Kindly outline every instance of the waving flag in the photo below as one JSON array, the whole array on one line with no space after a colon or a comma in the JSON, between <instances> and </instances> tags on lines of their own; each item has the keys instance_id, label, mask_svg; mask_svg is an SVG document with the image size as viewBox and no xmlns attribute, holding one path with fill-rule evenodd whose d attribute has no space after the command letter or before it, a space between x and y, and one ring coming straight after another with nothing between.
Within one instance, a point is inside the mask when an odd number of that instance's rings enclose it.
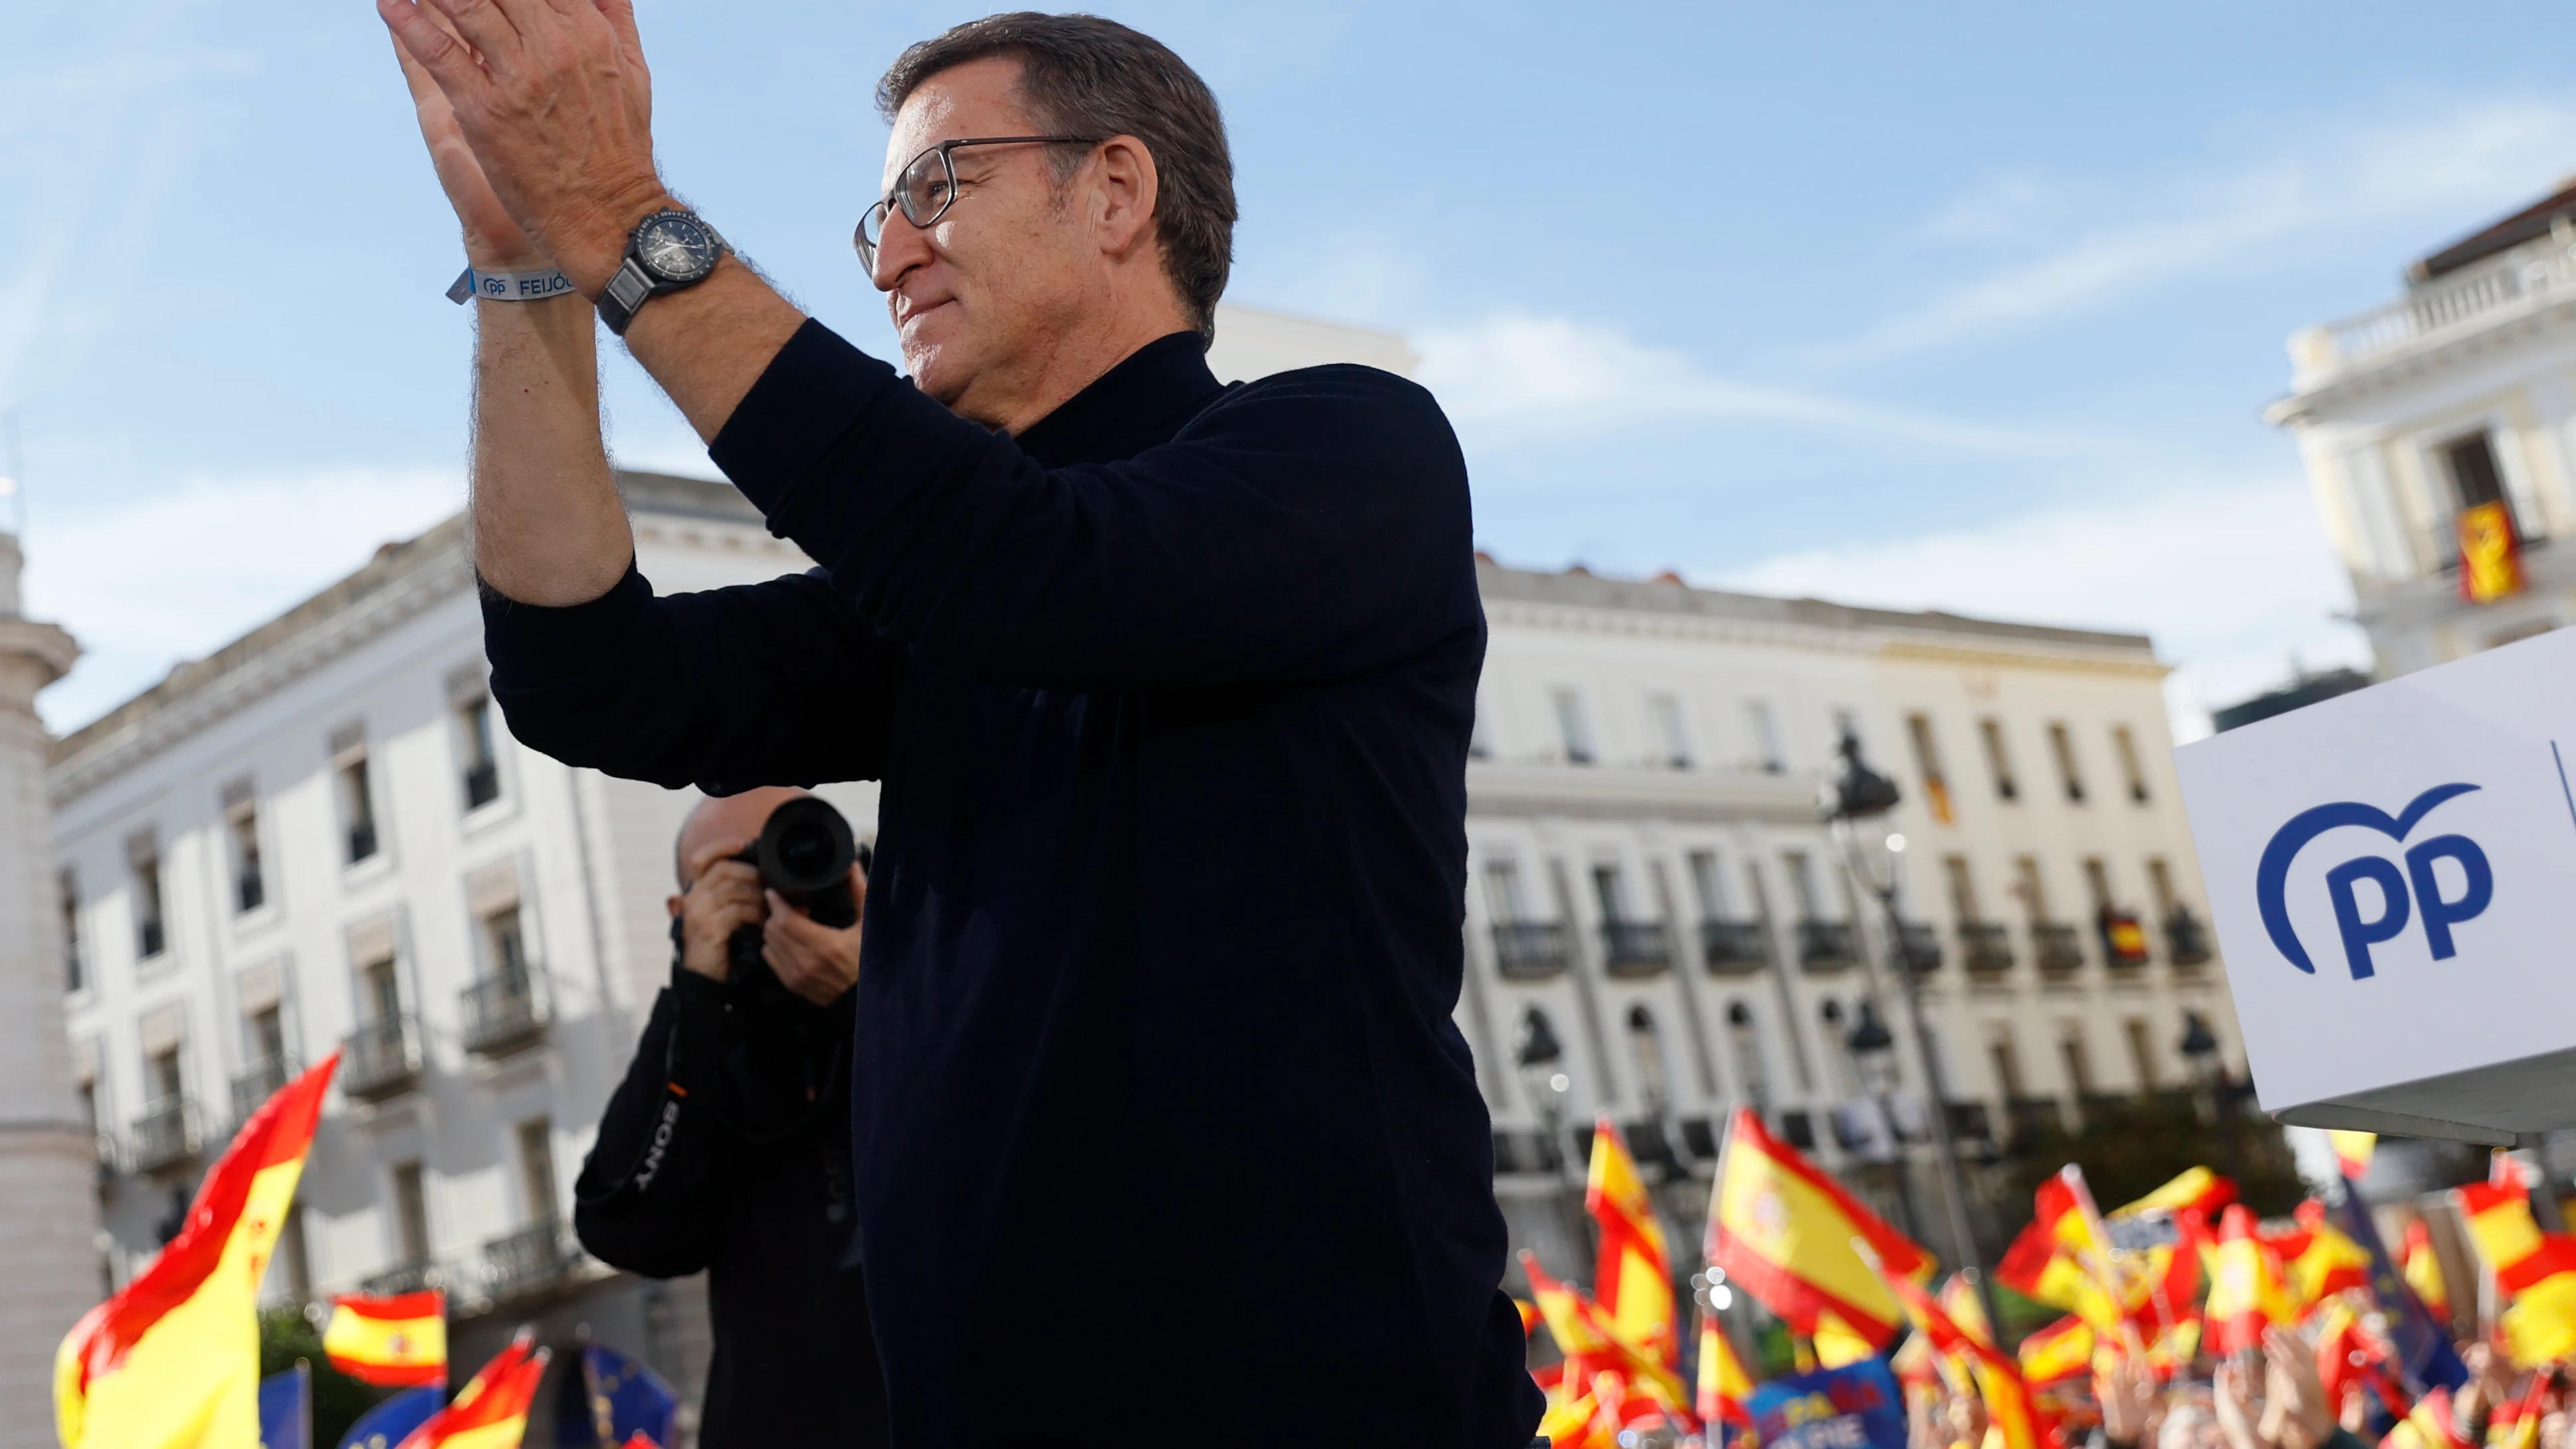
<instances>
[{"instance_id":1,"label":"waving flag","mask_svg":"<svg viewBox=\"0 0 2576 1449\"><path fill-rule=\"evenodd\" d=\"M1745 1403L1754 1385L1716 1315L1702 1312L1696 1380L1695 1410L1704 1424L1713 1426L1725 1420L1749 1428L1752 1422Z\"/></svg>"},{"instance_id":2,"label":"waving flag","mask_svg":"<svg viewBox=\"0 0 2576 1449\"><path fill-rule=\"evenodd\" d=\"M454 1400L415 1429L398 1449L519 1449L534 1398L551 1351L533 1347L533 1331L524 1328L458 1392Z\"/></svg>"},{"instance_id":3,"label":"waving flag","mask_svg":"<svg viewBox=\"0 0 2576 1449\"><path fill-rule=\"evenodd\" d=\"M425 1385L398 1392L370 1409L354 1423L342 1439L338 1449L397 1449L411 1434L444 1406L444 1385Z\"/></svg>"},{"instance_id":4,"label":"waving flag","mask_svg":"<svg viewBox=\"0 0 2576 1449\"><path fill-rule=\"evenodd\" d=\"M1679 1364L1679 1332L1667 1241L1655 1207L1617 1126L1604 1114L1594 1131L1585 1198L1586 1206L1600 1229L1594 1295L1620 1337L1673 1365Z\"/></svg>"},{"instance_id":5,"label":"waving flag","mask_svg":"<svg viewBox=\"0 0 2576 1449\"><path fill-rule=\"evenodd\" d=\"M2531 1212L2528 1195L2517 1174L2516 1180L2467 1185L2451 1191L2478 1254L2506 1294L2515 1294L2557 1273L2576 1271L2576 1239L2562 1233L2546 1233L2539 1229ZM2497 1162L2510 1161L2499 1155Z\"/></svg>"},{"instance_id":6,"label":"waving flag","mask_svg":"<svg viewBox=\"0 0 2576 1449\"><path fill-rule=\"evenodd\" d=\"M81 1319L62 1340L56 1357L55 1402L59 1438L66 1449L158 1449L162 1446L251 1446L259 1443L257 1290L292 1198L337 1058L337 1052L272 1095L249 1119L202 1181L180 1231L140 1275Z\"/></svg>"},{"instance_id":7,"label":"waving flag","mask_svg":"<svg viewBox=\"0 0 2576 1449\"><path fill-rule=\"evenodd\" d=\"M2311 1198L2300 1205L2295 1214L2307 1237L2297 1256L2284 1258L2290 1302L2295 1310L2303 1312L2323 1300L2347 1289L2369 1287L2371 1257L2362 1247L2327 1221L2324 1203Z\"/></svg>"},{"instance_id":8,"label":"waving flag","mask_svg":"<svg viewBox=\"0 0 2576 1449\"><path fill-rule=\"evenodd\" d=\"M669 1385L643 1363L601 1345L585 1343L581 1350L581 1365L590 1425L600 1446L621 1445L639 1433L658 1446L672 1443L679 1398Z\"/></svg>"},{"instance_id":9,"label":"waving flag","mask_svg":"<svg viewBox=\"0 0 2576 1449\"><path fill-rule=\"evenodd\" d=\"M1586 1295L1547 1274L1533 1254L1525 1252L1520 1257L1534 1297L1556 1343L1566 1357L1564 1389L1569 1396L1589 1390L1597 1398L1600 1378L1616 1377L1628 1391L1647 1394L1656 1402L1687 1414L1689 1399L1677 1372L1643 1347L1621 1338L1605 1309Z\"/></svg>"},{"instance_id":10,"label":"waving flag","mask_svg":"<svg viewBox=\"0 0 2576 1449\"><path fill-rule=\"evenodd\" d=\"M2289 1322L2292 1316L2275 1252L2258 1237L2254 1216L2240 1203L2226 1208L2210 1264L2210 1284L2205 1312L2210 1349L2219 1356L2259 1348L2264 1327Z\"/></svg>"},{"instance_id":11,"label":"waving flag","mask_svg":"<svg viewBox=\"0 0 2576 1449\"><path fill-rule=\"evenodd\" d=\"M2356 1182L2363 1178L2375 1153L2376 1133L2364 1131L2332 1130L2327 1134L2338 1161L2341 1176Z\"/></svg>"},{"instance_id":12,"label":"waving flag","mask_svg":"<svg viewBox=\"0 0 2576 1449\"><path fill-rule=\"evenodd\" d=\"M2408 1220L2403 1240L2403 1278L2429 1312L2442 1323L2450 1323L2452 1314L2439 1256L2431 1240L2429 1223L2420 1216Z\"/></svg>"},{"instance_id":13,"label":"waving flag","mask_svg":"<svg viewBox=\"0 0 2576 1449\"><path fill-rule=\"evenodd\" d=\"M2117 1342L2128 1333L2125 1323L2132 1306L2123 1293L2104 1280L2110 1245L2096 1229L2079 1191L2080 1173L2071 1167L2042 1181L2034 1195L2034 1218L2012 1242L1995 1270L1996 1280L2034 1300L2075 1313L2103 1337ZM2140 1202L2154 1201L2174 1188L2170 1185ZM2140 1204L2130 1204L2123 1212L2140 1211Z\"/></svg>"},{"instance_id":14,"label":"waving flag","mask_svg":"<svg viewBox=\"0 0 2576 1449\"><path fill-rule=\"evenodd\" d=\"M447 1367L444 1291L432 1289L389 1297L337 1296L323 1339L324 1351L335 1368L361 1381L382 1386L410 1386L445 1383Z\"/></svg>"},{"instance_id":15,"label":"waving flag","mask_svg":"<svg viewBox=\"0 0 2576 1449\"><path fill-rule=\"evenodd\" d=\"M310 1367L300 1360L287 1371L262 1380L257 1391L261 1449L312 1449Z\"/></svg>"},{"instance_id":16,"label":"waving flag","mask_svg":"<svg viewBox=\"0 0 2576 1449\"><path fill-rule=\"evenodd\" d=\"M2090 1326L2078 1317L2070 1314L2026 1336L2019 1345L2017 1357L2027 1384L2043 1385L2091 1375L2097 1340Z\"/></svg>"},{"instance_id":17,"label":"waving flag","mask_svg":"<svg viewBox=\"0 0 2576 1449\"><path fill-rule=\"evenodd\" d=\"M2237 1188L2234 1182L2204 1166L2196 1166L2185 1171L2147 1195L2123 1206L2108 1215L2113 1220L2137 1218L2159 1213L2212 1213L2235 1200Z\"/></svg>"},{"instance_id":18,"label":"waving flag","mask_svg":"<svg viewBox=\"0 0 2576 1449\"><path fill-rule=\"evenodd\" d=\"M1820 1317L1828 1314L1879 1350L1895 1337L1903 1313L1892 1294L1852 1247L1855 1236L1867 1242L1890 1274L1919 1282L1934 1270L1930 1255L1892 1228L1794 1149L1772 1137L1749 1108L1736 1109L1719 1166L1708 1221L1707 1257L1739 1286L1802 1334L1815 1334Z\"/></svg>"},{"instance_id":19,"label":"waving flag","mask_svg":"<svg viewBox=\"0 0 2576 1449\"><path fill-rule=\"evenodd\" d=\"M2388 1336L2396 1352L2395 1366L2407 1391L2417 1395L2434 1386L2458 1387L2469 1377L2445 1326L2436 1324L2393 1265L2369 1212L2352 1183L2346 1179L2333 1189L2327 1216L2343 1234L2360 1246L2372 1259L2370 1288L2386 1313Z\"/></svg>"},{"instance_id":20,"label":"waving flag","mask_svg":"<svg viewBox=\"0 0 2576 1449\"><path fill-rule=\"evenodd\" d=\"M1934 1353L1967 1364L1987 1411L1991 1430L1999 1440L1999 1449L2044 1449L2049 1425L2037 1407L2016 1361L1960 1325L1913 1279L1889 1273L1884 1280L1915 1329L1926 1337Z\"/></svg>"}]
</instances>

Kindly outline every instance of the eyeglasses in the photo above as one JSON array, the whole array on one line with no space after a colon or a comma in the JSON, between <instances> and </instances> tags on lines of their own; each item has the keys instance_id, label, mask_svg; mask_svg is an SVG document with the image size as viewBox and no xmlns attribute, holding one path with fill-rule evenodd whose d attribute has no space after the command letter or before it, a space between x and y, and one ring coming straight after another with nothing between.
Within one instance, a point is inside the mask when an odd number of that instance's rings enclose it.
<instances>
[{"instance_id":1,"label":"eyeglasses","mask_svg":"<svg viewBox=\"0 0 2576 1449\"><path fill-rule=\"evenodd\" d=\"M1021 144L1096 144L1098 138L1066 134L952 139L926 149L905 164L893 189L865 213L853 234L854 247L864 266L873 274L882 230L893 211L899 208L908 223L918 229L934 225L954 203L960 189L951 153L963 147Z\"/></svg>"}]
</instances>

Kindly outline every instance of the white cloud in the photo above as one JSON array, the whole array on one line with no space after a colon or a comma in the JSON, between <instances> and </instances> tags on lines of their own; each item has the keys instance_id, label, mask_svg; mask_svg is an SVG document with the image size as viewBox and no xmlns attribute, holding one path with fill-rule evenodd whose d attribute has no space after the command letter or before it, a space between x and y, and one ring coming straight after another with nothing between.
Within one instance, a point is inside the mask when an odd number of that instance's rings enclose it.
<instances>
[{"instance_id":1,"label":"white cloud","mask_svg":"<svg viewBox=\"0 0 2576 1449\"><path fill-rule=\"evenodd\" d=\"M1925 226L1927 234L1947 241L2056 232L2056 246L1961 284L1843 340L1800 351L1813 362L1861 362L1920 352L2089 310L2214 266L2257 267L2288 261L2323 231L2421 215L2453 228L2461 219L2528 198L2560 174L2576 151L2576 103L2525 99L2479 103L2384 126L2335 125L2294 146L2216 174L2149 189L2146 205L2137 204L2134 185L2116 190L2099 183L2053 186L2025 176L1987 184L1959 198Z\"/></svg>"},{"instance_id":2,"label":"white cloud","mask_svg":"<svg viewBox=\"0 0 2576 1449\"><path fill-rule=\"evenodd\" d=\"M2317 522L2308 488L2293 476L2119 498L2085 506L2019 517L1982 529L1782 556L1718 579L1724 587L1907 609L1937 608L1977 616L2149 633L2163 658L2179 667L2166 692L2178 739L2207 732L2206 711L2283 683L2294 657L2310 667L2368 661L2360 631L2336 618L2353 607L2348 583Z\"/></svg>"},{"instance_id":3,"label":"white cloud","mask_svg":"<svg viewBox=\"0 0 2576 1449\"><path fill-rule=\"evenodd\" d=\"M1710 372L1682 351L1644 345L1616 328L1564 318L1513 313L1492 317L1472 326L1428 331L1414 339L1423 359L1419 379L1436 393L1453 421L1489 445L1505 446L1613 433L1647 421L1728 420L1877 437L1948 450L2031 457L2089 449L2086 440L2040 431L1956 420L1935 414L1727 378Z\"/></svg>"},{"instance_id":4,"label":"white cloud","mask_svg":"<svg viewBox=\"0 0 2576 1449\"><path fill-rule=\"evenodd\" d=\"M381 543L413 537L462 507L462 475L444 470L339 470L286 478L200 479L105 507L36 518L27 533L26 611L29 616L61 623L79 639L86 653L71 675L40 697L40 712L57 731L79 726L155 682L176 662L204 655L363 564Z\"/></svg>"}]
</instances>

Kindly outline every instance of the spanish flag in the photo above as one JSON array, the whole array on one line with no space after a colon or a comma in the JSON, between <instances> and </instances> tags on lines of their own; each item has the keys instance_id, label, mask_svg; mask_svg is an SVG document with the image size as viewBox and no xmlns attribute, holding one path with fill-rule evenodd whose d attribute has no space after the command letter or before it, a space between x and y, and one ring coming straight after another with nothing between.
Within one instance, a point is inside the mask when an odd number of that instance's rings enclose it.
<instances>
[{"instance_id":1,"label":"spanish flag","mask_svg":"<svg viewBox=\"0 0 2576 1449\"><path fill-rule=\"evenodd\" d=\"M1679 1363L1678 1325L1667 1241L1654 1204L1615 1123L1605 1115L1598 1120L1593 1137L1585 1204L1599 1227L1599 1244L1593 1294L1619 1337L1669 1365Z\"/></svg>"},{"instance_id":2,"label":"spanish flag","mask_svg":"<svg viewBox=\"0 0 2576 1449\"><path fill-rule=\"evenodd\" d=\"M2283 1255L2291 1306L2300 1313L2333 1295L2349 1288L2367 1288L2373 1261L2366 1249L2328 1223L2323 1202L2308 1198L2295 1212L2306 1238L2296 1256Z\"/></svg>"},{"instance_id":3,"label":"spanish flag","mask_svg":"<svg viewBox=\"0 0 2576 1449\"><path fill-rule=\"evenodd\" d=\"M2428 1221L2419 1216L2408 1220L2402 1246L2402 1271L2405 1281L2436 1320L2446 1326L2451 1323L2452 1315L2439 1256L2432 1243Z\"/></svg>"},{"instance_id":4,"label":"spanish flag","mask_svg":"<svg viewBox=\"0 0 2576 1449\"><path fill-rule=\"evenodd\" d=\"M2208 1296L2204 1311L2210 1350L2219 1356L2259 1348L2264 1327L2290 1322L2292 1315L2282 1283L2277 1255L2259 1238L2253 1216L2242 1204L2228 1206L2223 1216L2216 1246L2210 1255Z\"/></svg>"},{"instance_id":5,"label":"spanish flag","mask_svg":"<svg viewBox=\"0 0 2576 1449\"><path fill-rule=\"evenodd\" d=\"M2375 1153L2376 1133L2364 1131L2332 1130L2327 1134L2336 1157L2341 1175L2349 1180L2357 1182L2364 1176Z\"/></svg>"},{"instance_id":6,"label":"spanish flag","mask_svg":"<svg viewBox=\"0 0 2576 1449\"><path fill-rule=\"evenodd\" d=\"M2209 1214L2236 1200L2237 1187L2234 1182L2204 1166L2196 1166L2186 1170L2152 1192L2108 1214L2118 1220L2168 1212Z\"/></svg>"},{"instance_id":7,"label":"spanish flag","mask_svg":"<svg viewBox=\"0 0 2576 1449\"><path fill-rule=\"evenodd\" d=\"M1605 1309L1585 1294L1547 1274L1532 1253L1524 1252L1520 1257L1538 1307L1567 1363L1563 1389L1569 1396L1597 1389L1596 1379L1606 1374L1620 1378L1622 1384L1673 1408L1687 1411L1688 1398L1677 1371L1643 1347L1621 1337Z\"/></svg>"},{"instance_id":8,"label":"spanish flag","mask_svg":"<svg viewBox=\"0 0 2576 1449\"><path fill-rule=\"evenodd\" d=\"M2526 1190L2519 1181L2470 1185L2452 1190L2478 1254L2506 1294L2516 1294L2546 1278L2576 1269L2576 1239L2564 1234L2541 1232L2532 1215Z\"/></svg>"},{"instance_id":9,"label":"spanish flag","mask_svg":"<svg viewBox=\"0 0 2576 1449\"><path fill-rule=\"evenodd\" d=\"M445 1382L447 1367L444 1293L433 1289L387 1297L345 1295L335 1298L333 1311L323 1337L324 1351L335 1368L361 1381L382 1386L410 1386Z\"/></svg>"},{"instance_id":10,"label":"spanish flag","mask_svg":"<svg viewBox=\"0 0 2576 1449\"><path fill-rule=\"evenodd\" d=\"M337 1052L272 1095L251 1117L202 1181L180 1231L140 1275L77 1322L58 1348L55 1376L57 1427L64 1449L257 1449L259 1442L257 1293L278 1233L286 1216L337 1060Z\"/></svg>"},{"instance_id":11,"label":"spanish flag","mask_svg":"<svg viewBox=\"0 0 2576 1449\"><path fill-rule=\"evenodd\" d=\"M2094 1331L2080 1318L2070 1314L2026 1336L2019 1345L2017 1357L2026 1382L2037 1386L2083 1377L2092 1373L2096 1347Z\"/></svg>"},{"instance_id":12,"label":"spanish flag","mask_svg":"<svg viewBox=\"0 0 2576 1449\"><path fill-rule=\"evenodd\" d=\"M1915 1279L1883 1271L1883 1280L1918 1333L1925 1337L1934 1353L1968 1365L1987 1410L1991 1439L2001 1449L2042 1449L2048 1439L2048 1422L2040 1412L2016 1361L1954 1321Z\"/></svg>"},{"instance_id":13,"label":"spanish flag","mask_svg":"<svg viewBox=\"0 0 2576 1449\"><path fill-rule=\"evenodd\" d=\"M2072 1167L2041 1182L2034 1195L2034 1218L2012 1242L1995 1270L1996 1280L2037 1301L2075 1313L2105 1338L2116 1339L2124 1335L2123 1322L2131 1308L2126 1293L2103 1281L2110 1249L2084 1208Z\"/></svg>"},{"instance_id":14,"label":"spanish flag","mask_svg":"<svg viewBox=\"0 0 2576 1449\"><path fill-rule=\"evenodd\" d=\"M1701 1313L1697 1369L1695 1411L1705 1426L1728 1421L1750 1429L1751 1419L1745 1403L1754 1386L1730 1340L1714 1314Z\"/></svg>"},{"instance_id":15,"label":"spanish flag","mask_svg":"<svg viewBox=\"0 0 2576 1449\"><path fill-rule=\"evenodd\" d=\"M398 1449L518 1449L551 1351L533 1347L533 1331L525 1327L457 1393L457 1397L408 1436Z\"/></svg>"},{"instance_id":16,"label":"spanish flag","mask_svg":"<svg viewBox=\"0 0 2576 1449\"><path fill-rule=\"evenodd\" d=\"M1934 1270L1930 1255L1892 1228L1794 1149L1773 1139L1750 1108L1737 1108L1719 1164L1708 1221L1707 1258L1798 1333L1814 1335L1820 1318L1829 1315L1880 1349L1895 1337L1903 1313L1895 1298L1851 1246L1856 1237L1866 1241L1891 1275L1919 1282Z\"/></svg>"}]
</instances>

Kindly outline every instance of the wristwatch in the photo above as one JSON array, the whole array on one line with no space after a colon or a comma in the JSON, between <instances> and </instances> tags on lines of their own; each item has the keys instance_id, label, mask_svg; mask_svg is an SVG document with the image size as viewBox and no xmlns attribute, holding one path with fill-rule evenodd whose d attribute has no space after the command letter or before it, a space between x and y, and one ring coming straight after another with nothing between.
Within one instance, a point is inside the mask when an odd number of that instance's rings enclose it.
<instances>
[{"instance_id":1,"label":"wristwatch","mask_svg":"<svg viewBox=\"0 0 2576 1449\"><path fill-rule=\"evenodd\" d=\"M647 216L631 230L622 265L609 281L596 304L601 317L613 334L624 336L636 312L649 298L692 286L708 277L728 248L721 236L701 219L683 210L664 209Z\"/></svg>"}]
</instances>

